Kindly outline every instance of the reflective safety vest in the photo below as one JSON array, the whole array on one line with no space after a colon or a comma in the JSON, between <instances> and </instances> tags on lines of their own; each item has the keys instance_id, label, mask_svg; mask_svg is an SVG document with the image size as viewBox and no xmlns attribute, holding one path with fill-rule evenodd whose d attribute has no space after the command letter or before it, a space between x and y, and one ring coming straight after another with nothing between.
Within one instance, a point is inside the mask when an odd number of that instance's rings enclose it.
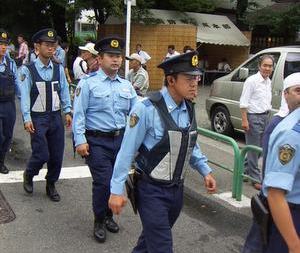
<instances>
[{"instance_id":1,"label":"reflective safety vest","mask_svg":"<svg viewBox=\"0 0 300 253\"><path fill-rule=\"evenodd\" d=\"M150 96L149 99L158 112L164 127L164 134L162 138L150 151L143 145L140 147L139 152L135 160L138 166L146 177L155 183L166 185L172 185L182 183L186 172L189 166L189 162L197 139L197 126L193 104L189 101L185 100L191 121L189 128L179 128L169 113L162 94L159 92Z\"/></svg>"},{"instance_id":2,"label":"reflective safety vest","mask_svg":"<svg viewBox=\"0 0 300 253\"><path fill-rule=\"evenodd\" d=\"M0 102L14 101L15 97L15 83L16 81L13 73L11 67L11 60L6 56L5 55L6 63L6 64L4 72L0 72Z\"/></svg>"},{"instance_id":3,"label":"reflective safety vest","mask_svg":"<svg viewBox=\"0 0 300 253\"><path fill-rule=\"evenodd\" d=\"M46 81L42 79L37 70L33 62L27 66L30 72L32 80L32 86L30 94L31 103L30 108L31 108L31 112L36 113L42 113L56 111L60 110L60 75L59 64L53 63L53 75L51 81Z\"/></svg>"}]
</instances>

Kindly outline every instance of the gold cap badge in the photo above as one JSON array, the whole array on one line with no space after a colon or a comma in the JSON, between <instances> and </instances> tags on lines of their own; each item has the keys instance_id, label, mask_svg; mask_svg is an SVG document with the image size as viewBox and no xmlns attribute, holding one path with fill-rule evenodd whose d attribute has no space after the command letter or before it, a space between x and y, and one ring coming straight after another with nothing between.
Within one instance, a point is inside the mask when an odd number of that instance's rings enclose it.
<instances>
[{"instance_id":1,"label":"gold cap badge","mask_svg":"<svg viewBox=\"0 0 300 253\"><path fill-rule=\"evenodd\" d=\"M2 33L1 36L2 38L7 39L7 33Z\"/></svg>"},{"instance_id":2,"label":"gold cap badge","mask_svg":"<svg viewBox=\"0 0 300 253\"><path fill-rule=\"evenodd\" d=\"M197 66L198 64L198 56L196 55L195 54L192 58L192 66Z\"/></svg>"},{"instance_id":3,"label":"gold cap badge","mask_svg":"<svg viewBox=\"0 0 300 253\"><path fill-rule=\"evenodd\" d=\"M48 37L52 38L54 35L52 31L48 31Z\"/></svg>"},{"instance_id":4,"label":"gold cap badge","mask_svg":"<svg viewBox=\"0 0 300 253\"><path fill-rule=\"evenodd\" d=\"M111 47L116 48L120 47L119 46L119 44L118 40L112 40L111 43Z\"/></svg>"}]
</instances>

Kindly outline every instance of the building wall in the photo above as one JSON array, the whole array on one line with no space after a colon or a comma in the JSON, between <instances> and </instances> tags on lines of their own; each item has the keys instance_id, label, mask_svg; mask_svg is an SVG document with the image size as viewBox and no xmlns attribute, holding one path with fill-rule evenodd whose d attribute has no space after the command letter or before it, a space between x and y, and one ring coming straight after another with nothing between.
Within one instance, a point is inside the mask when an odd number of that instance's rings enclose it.
<instances>
[{"instance_id":1,"label":"building wall","mask_svg":"<svg viewBox=\"0 0 300 253\"><path fill-rule=\"evenodd\" d=\"M196 48L196 39L197 27L190 25L147 25L145 30L145 25L137 24L132 24L131 28L131 32L130 53L135 52L135 47L137 43L141 44L144 51L146 51L152 58L147 64L147 70L149 74L150 80L150 90L157 90L162 87L164 78L163 71L156 67L163 60L167 53L167 47L171 44L175 45L175 50L181 53L185 45L189 45L194 48ZM105 25L100 27L100 37L115 34L125 37L125 25Z\"/></svg>"}]
</instances>

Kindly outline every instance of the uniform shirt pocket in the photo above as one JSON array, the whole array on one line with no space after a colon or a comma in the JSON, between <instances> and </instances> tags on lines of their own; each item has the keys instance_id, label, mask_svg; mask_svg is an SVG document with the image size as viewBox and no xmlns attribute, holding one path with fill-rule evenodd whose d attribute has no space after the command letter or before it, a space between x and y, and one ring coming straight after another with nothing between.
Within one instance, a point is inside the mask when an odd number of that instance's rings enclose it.
<instances>
[{"instance_id":1,"label":"uniform shirt pocket","mask_svg":"<svg viewBox=\"0 0 300 253\"><path fill-rule=\"evenodd\" d=\"M95 106L101 110L107 108L109 108L110 94L110 92L108 91L104 91L92 90L92 102L94 105Z\"/></svg>"},{"instance_id":2,"label":"uniform shirt pocket","mask_svg":"<svg viewBox=\"0 0 300 253\"><path fill-rule=\"evenodd\" d=\"M130 102L133 97L133 95L131 93L127 92L120 92L118 96L116 98L116 105L119 110L125 111L129 111L130 107Z\"/></svg>"}]
</instances>

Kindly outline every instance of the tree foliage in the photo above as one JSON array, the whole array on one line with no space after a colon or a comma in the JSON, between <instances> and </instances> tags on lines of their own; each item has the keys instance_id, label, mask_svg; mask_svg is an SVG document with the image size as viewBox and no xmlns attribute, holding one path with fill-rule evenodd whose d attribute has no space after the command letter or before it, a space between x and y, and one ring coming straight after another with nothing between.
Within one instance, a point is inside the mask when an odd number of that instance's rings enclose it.
<instances>
[{"instance_id":1,"label":"tree foliage","mask_svg":"<svg viewBox=\"0 0 300 253\"><path fill-rule=\"evenodd\" d=\"M249 23L252 27L257 26L264 26L268 27L272 35L279 35L287 37L293 37L298 30L300 25L300 4L295 4L288 8L275 11L268 8L259 11L248 15L247 19Z\"/></svg>"},{"instance_id":2,"label":"tree foliage","mask_svg":"<svg viewBox=\"0 0 300 253\"><path fill-rule=\"evenodd\" d=\"M155 8L170 10L175 10L189 12L213 12L216 6L215 1L205 0L167 0L163 1L157 0L155 2Z\"/></svg>"}]
</instances>

